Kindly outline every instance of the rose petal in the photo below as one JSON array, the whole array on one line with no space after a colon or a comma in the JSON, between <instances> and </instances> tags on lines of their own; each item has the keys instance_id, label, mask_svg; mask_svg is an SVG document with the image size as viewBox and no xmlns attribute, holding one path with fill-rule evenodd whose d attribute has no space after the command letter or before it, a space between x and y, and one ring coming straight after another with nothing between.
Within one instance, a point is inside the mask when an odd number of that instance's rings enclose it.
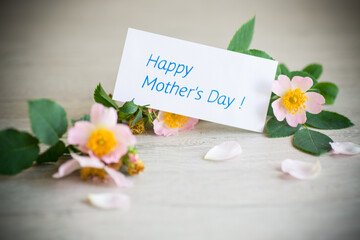
<instances>
[{"instance_id":1,"label":"rose petal","mask_svg":"<svg viewBox=\"0 0 360 240\"><path fill-rule=\"evenodd\" d=\"M127 195L120 193L100 193L96 194L89 194L88 197L89 202L94 206L103 209L125 209L129 208L130 204L130 199Z\"/></svg>"},{"instance_id":2,"label":"rose petal","mask_svg":"<svg viewBox=\"0 0 360 240\"><path fill-rule=\"evenodd\" d=\"M298 88L300 88L301 92L305 92L310 89L313 84L313 80L312 79L308 77L294 76L292 79L291 84L291 88L294 90Z\"/></svg>"},{"instance_id":3,"label":"rose petal","mask_svg":"<svg viewBox=\"0 0 360 240\"><path fill-rule=\"evenodd\" d=\"M77 160L73 159L71 159L64 163L59 167L58 172L57 172L51 177L56 178L60 178L70 174L71 173L78 169L80 169L80 165Z\"/></svg>"},{"instance_id":4,"label":"rose petal","mask_svg":"<svg viewBox=\"0 0 360 240\"><path fill-rule=\"evenodd\" d=\"M68 132L68 139L69 144L74 145L86 146L94 128L94 127L90 122L86 121L79 121L75 123L74 127L70 128Z\"/></svg>"},{"instance_id":5,"label":"rose petal","mask_svg":"<svg viewBox=\"0 0 360 240\"><path fill-rule=\"evenodd\" d=\"M286 118L287 123L292 127L297 127L298 124L304 124L306 121L306 115L305 111L302 111L302 113L298 113L294 114L290 113L287 113Z\"/></svg>"},{"instance_id":6,"label":"rose petal","mask_svg":"<svg viewBox=\"0 0 360 240\"><path fill-rule=\"evenodd\" d=\"M314 164L301 161L298 160L286 159L282 162L281 166L281 170L285 173L287 173L295 178L302 180L305 180L314 178L321 170L321 165L319 160Z\"/></svg>"},{"instance_id":7,"label":"rose petal","mask_svg":"<svg viewBox=\"0 0 360 240\"><path fill-rule=\"evenodd\" d=\"M184 127L179 129L179 131L185 131L194 129L195 125L199 122L199 120L195 118L189 118L185 125L184 126Z\"/></svg>"},{"instance_id":8,"label":"rose petal","mask_svg":"<svg viewBox=\"0 0 360 240\"><path fill-rule=\"evenodd\" d=\"M169 128L162 122L164 121L160 121L156 119L153 122L154 132L155 134L160 136L164 136L168 137L169 136L173 136L178 135L179 129L177 128Z\"/></svg>"},{"instance_id":9,"label":"rose petal","mask_svg":"<svg viewBox=\"0 0 360 240\"><path fill-rule=\"evenodd\" d=\"M102 168L105 166L95 155L91 154L90 157L85 156L81 156L77 154L73 153L71 153L71 155L77 162L78 160L79 165L83 168L87 167L96 168Z\"/></svg>"},{"instance_id":10,"label":"rose petal","mask_svg":"<svg viewBox=\"0 0 360 240\"><path fill-rule=\"evenodd\" d=\"M127 149L128 149L126 146L119 144L112 152L106 155L101 156L102 161L106 163L106 164L117 163L118 163L121 157L127 153Z\"/></svg>"},{"instance_id":11,"label":"rose petal","mask_svg":"<svg viewBox=\"0 0 360 240\"><path fill-rule=\"evenodd\" d=\"M283 107L282 101L283 103L283 98L282 98L275 100L272 104L273 112L275 116L278 121L283 121L285 118L288 112L284 106Z\"/></svg>"},{"instance_id":12,"label":"rose petal","mask_svg":"<svg viewBox=\"0 0 360 240\"><path fill-rule=\"evenodd\" d=\"M236 157L242 153L242 149L240 145L235 141L226 141L210 149L206 154L204 158L206 160L215 160L219 161L220 160L224 160Z\"/></svg>"},{"instance_id":13,"label":"rose petal","mask_svg":"<svg viewBox=\"0 0 360 240\"><path fill-rule=\"evenodd\" d=\"M111 131L112 131L117 142L119 142L127 146L125 147L127 148L128 146L132 146L136 144L136 139L134 135L132 133L129 127L130 126L128 126L124 124L118 124L112 128Z\"/></svg>"},{"instance_id":14,"label":"rose petal","mask_svg":"<svg viewBox=\"0 0 360 240\"><path fill-rule=\"evenodd\" d=\"M114 127L117 123L117 114L115 109L110 107L111 108L104 107L102 104L96 103L92 106L90 115L91 123L92 123L98 127L103 127L110 128Z\"/></svg>"},{"instance_id":15,"label":"rose petal","mask_svg":"<svg viewBox=\"0 0 360 240\"><path fill-rule=\"evenodd\" d=\"M285 75L279 75L277 80L274 81L272 87L272 92L273 92L277 95L281 97L285 95L289 90L291 87L290 79Z\"/></svg>"},{"instance_id":16,"label":"rose petal","mask_svg":"<svg viewBox=\"0 0 360 240\"><path fill-rule=\"evenodd\" d=\"M114 169L109 167L106 167L104 168L107 173L114 181L118 187L127 188L128 188L132 186L132 182L126 178L123 174L118 171Z\"/></svg>"},{"instance_id":17,"label":"rose petal","mask_svg":"<svg viewBox=\"0 0 360 240\"><path fill-rule=\"evenodd\" d=\"M360 145L350 142L330 142L330 144L333 150L332 153L335 154L353 155L358 154L360 153Z\"/></svg>"},{"instance_id":18,"label":"rose petal","mask_svg":"<svg viewBox=\"0 0 360 240\"><path fill-rule=\"evenodd\" d=\"M325 103L325 99L324 98L321 94L313 92L308 92L304 95L307 96L309 99L305 102L306 110L307 111L313 114L317 114L321 112L322 108L321 104L323 104Z\"/></svg>"}]
</instances>

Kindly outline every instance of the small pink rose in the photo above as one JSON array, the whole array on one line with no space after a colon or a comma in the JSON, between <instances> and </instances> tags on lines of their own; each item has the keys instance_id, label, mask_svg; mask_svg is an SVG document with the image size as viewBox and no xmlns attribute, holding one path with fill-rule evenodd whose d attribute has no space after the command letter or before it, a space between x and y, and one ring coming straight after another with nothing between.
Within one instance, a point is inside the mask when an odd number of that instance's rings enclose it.
<instances>
[{"instance_id":1,"label":"small pink rose","mask_svg":"<svg viewBox=\"0 0 360 240\"><path fill-rule=\"evenodd\" d=\"M313 84L312 78L306 77L294 76L291 81L287 76L283 75L279 75L278 80L275 80L272 87L273 92L281 98L275 100L272 104L273 111L275 116L278 121L282 121L286 118L287 123L292 127L295 127L299 124L304 124L306 121L306 111L316 115L322 111L322 106L325 102L324 98L321 94L313 92L307 92Z\"/></svg>"},{"instance_id":2,"label":"small pink rose","mask_svg":"<svg viewBox=\"0 0 360 240\"><path fill-rule=\"evenodd\" d=\"M154 130L155 134L159 135L168 136L177 135L179 131L183 131L192 130L199 120L197 119L188 117L181 115L171 113L162 111L161 110L158 114L158 119L155 119L153 123L154 125Z\"/></svg>"}]
</instances>

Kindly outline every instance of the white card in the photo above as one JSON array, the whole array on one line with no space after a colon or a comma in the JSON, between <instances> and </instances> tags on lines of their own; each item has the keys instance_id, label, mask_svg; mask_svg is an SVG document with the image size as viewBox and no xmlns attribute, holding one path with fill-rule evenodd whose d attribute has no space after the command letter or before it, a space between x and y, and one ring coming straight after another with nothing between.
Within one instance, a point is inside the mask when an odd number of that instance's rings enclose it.
<instances>
[{"instance_id":1,"label":"white card","mask_svg":"<svg viewBox=\"0 0 360 240\"><path fill-rule=\"evenodd\" d=\"M275 61L238 53L142 31L129 28L123 52L113 96L114 99L122 102L134 100L135 104L140 105L150 104L150 108L174 113L231 126L258 132L262 132L265 124L266 116L271 93L271 88L275 75L278 63Z\"/></svg>"}]
</instances>

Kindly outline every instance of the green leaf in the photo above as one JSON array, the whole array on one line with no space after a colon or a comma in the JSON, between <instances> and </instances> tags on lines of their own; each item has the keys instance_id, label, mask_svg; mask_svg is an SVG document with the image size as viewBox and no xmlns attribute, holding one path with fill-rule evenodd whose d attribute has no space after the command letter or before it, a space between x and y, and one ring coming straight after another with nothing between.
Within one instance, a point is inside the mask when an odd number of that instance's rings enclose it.
<instances>
[{"instance_id":1,"label":"green leaf","mask_svg":"<svg viewBox=\"0 0 360 240\"><path fill-rule=\"evenodd\" d=\"M270 116L274 116L273 110L271 105L274 101L278 99L280 97L276 96L272 91L271 96L269 103L267 115Z\"/></svg>"},{"instance_id":2,"label":"green leaf","mask_svg":"<svg viewBox=\"0 0 360 240\"><path fill-rule=\"evenodd\" d=\"M138 107L135 103L134 105L133 99L132 101L126 102L125 103L120 109L120 111L126 114L131 114L135 113L138 109Z\"/></svg>"},{"instance_id":3,"label":"green leaf","mask_svg":"<svg viewBox=\"0 0 360 240\"><path fill-rule=\"evenodd\" d=\"M335 84L328 82L320 82L322 83L317 83L314 87L313 85L313 89L318 90L319 90L319 92L325 99L325 104L329 104L330 105L334 103L338 93L339 89Z\"/></svg>"},{"instance_id":4,"label":"green leaf","mask_svg":"<svg viewBox=\"0 0 360 240\"><path fill-rule=\"evenodd\" d=\"M317 84L317 81L315 77L306 72L300 71L293 71L288 74L287 75L290 79L291 81L294 76L309 77L313 80L313 85Z\"/></svg>"},{"instance_id":5,"label":"green leaf","mask_svg":"<svg viewBox=\"0 0 360 240\"><path fill-rule=\"evenodd\" d=\"M128 118L132 115L130 114L126 114L120 111L118 111L118 123L120 123L124 120L128 120Z\"/></svg>"},{"instance_id":6,"label":"green leaf","mask_svg":"<svg viewBox=\"0 0 360 240\"><path fill-rule=\"evenodd\" d=\"M322 65L314 63L315 64L311 64L305 67L302 71L308 73L316 79L317 79L321 76L323 69Z\"/></svg>"},{"instance_id":7,"label":"green leaf","mask_svg":"<svg viewBox=\"0 0 360 240\"><path fill-rule=\"evenodd\" d=\"M60 141L51 147L41 154L39 156L36 161L39 164L47 162L56 162L59 158L61 156L65 153L66 149L65 144L61 141Z\"/></svg>"},{"instance_id":8,"label":"green leaf","mask_svg":"<svg viewBox=\"0 0 360 240\"><path fill-rule=\"evenodd\" d=\"M271 104L271 102L270 102L268 107L267 116L269 116L273 117L274 115L273 110Z\"/></svg>"},{"instance_id":9,"label":"green leaf","mask_svg":"<svg viewBox=\"0 0 360 240\"><path fill-rule=\"evenodd\" d=\"M286 75L288 75L290 72L286 65L282 63L280 64L279 65L281 73L281 74Z\"/></svg>"},{"instance_id":10,"label":"green leaf","mask_svg":"<svg viewBox=\"0 0 360 240\"><path fill-rule=\"evenodd\" d=\"M105 106L106 107L112 107L118 110L119 108L115 102L115 101L110 98L103 88L100 83L99 84L95 90L94 91L94 98L95 102L99 103Z\"/></svg>"},{"instance_id":11,"label":"green leaf","mask_svg":"<svg viewBox=\"0 0 360 240\"><path fill-rule=\"evenodd\" d=\"M307 112L307 119L306 124L309 126L320 129L341 129L350 127L354 125L348 118L340 114L333 112L327 111L323 111L318 114L312 114Z\"/></svg>"},{"instance_id":12,"label":"green leaf","mask_svg":"<svg viewBox=\"0 0 360 240\"><path fill-rule=\"evenodd\" d=\"M39 151L38 140L29 134L25 132L21 132L14 129L8 129L0 131L0 174L11 175L16 174L20 172L24 169L28 168L33 165L33 161L34 162L38 156Z\"/></svg>"},{"instance_id":13,"label":"green leaf","mask_svg":"<svg viewBox=\"0 0 360 240\"><path fill-rule=\"evenodd\" d=\"M75 120L73 119L72 118L71 122L73 126L76 122L81 121L90 121L90 116L91 115L88 114L84 115L84 116L80 118Z\"/></svg>"},{"instance_id":14,"label":"green leaf","mask_svg":"<svg viewBox=\"0 0 360 240\"><path fill-rule=\"evenodd\" d=\"M296 127L292 127L287 124L286 120L285 120L281 122L279 121L274 117L267 122L266 126L269 137L274 138L291 136L292 135L299 129L301 125L299 125Z\"/></svg>"},{"instance_id":15,"label":"green leaf","mask_svg":"<svg viewBox=\"0 0 360 240\"><path fill-rule=\"evenodd\" d=\"M234 35L227 49L232 51L239 52L248 49L252 40L254 30L255 20L255 15L254 17L240 27L236 33Z\"/></svg>"},{"instance_id":16,"label":"green leaf","mask_svg":"<svg viewBox=\"0 0 360 240\"><path fill-rule=\"evenodd\" d=\"M241 53L245 54L259 57L267 59L274 60L270 55L265 52L261 50L255 49L246 49L248 50L244 50L239 53Z\"/></svg>"},{"instance_id":17,"label":"green leaf","mask_svg":"<svg viewBox=\"0 0 360 240\"><path fill-rule=\"evenodd\" d=\"M56 144L61 136L66 132L68 125L66 114L65 110L59 105L55 102L51 100L47 99L40 99L28 101L29 112L29 116L31 121L31 126L32 130L35 135L41 142L50 146Z\"/></svg>"},{"instance_id":18,"label":"green leaf","mask_svg":"<svg viewBox=\"0 0 360 240\"><path fill-rule=\"evenodd\" d=\"M298 131L297 131L293 139L293 143L295 147L305 152L315 155L320 155L331 150L331 147L329 143L334 141L331 138L326 135L319 132L314 131L307 129L302 129Z\"/></svg>"},{"instance_id":19,"label":"green leaf","mask_svg":"<svg viewBox=\"0 0 360 240\"><path fill-rule=\"evenodd\" d=\"M142 113L141 109L139 109L131 125L132 126L133 126L139 121L142 119Z\"/></svg>"}]
</instances>

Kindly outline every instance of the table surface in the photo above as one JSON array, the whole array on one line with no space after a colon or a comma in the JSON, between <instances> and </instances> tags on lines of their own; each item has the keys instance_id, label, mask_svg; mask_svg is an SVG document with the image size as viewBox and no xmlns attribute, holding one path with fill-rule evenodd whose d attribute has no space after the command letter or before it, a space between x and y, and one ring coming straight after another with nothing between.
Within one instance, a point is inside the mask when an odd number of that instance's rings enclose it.
<instances>
[{"instance_id":1,"label":"table surface","mask_svg":"<svg viewBox=\"0 0 360 240\"><path fill-rule=\"evenodd\" d=\"M131 177L135 187L128 189L119 189L111 184L97 184L81 181L77 172L60 180L50 178L60 164L39 165L12 177L0 176L0 239L238 239L358 239L360 232L360 155L346 157L327 154L317 157L299 151L291 145L291 138L270 139L265 135L203 121L193 130L174 137L160 137L150 133L138 137L138 149L147 169L139 176ZM30 132L26 100L40 98L52 98L66 109L70 120L88 113L93 102L92 95L94 89L100 81L108 92L112 93L128 26L225 49L237 28L256 13L256 25L252 48L262 49L294 71L316 61L323 64L324 72L320 80L335 83L341 88L336 103L324 108L347 115L356 126L347 129L325 132L335 141L350 141L360 144L360 111L359 104L360 48L359 7L356 2L344 1L234 1L96 1L1 1L0 28L0 125L1 129L13 127ZM310 181L295 181L278 170L285 157L310 162L321 161L323 170L319 177ZM86 201L88 193L123 192L130 196L132 204L128 211L105 211L91 207ZM201 159L210 147L227 140L236 140L242 145L243 153L239 158L224 162L211 162Z\"/></svg>"}]
</instances>

